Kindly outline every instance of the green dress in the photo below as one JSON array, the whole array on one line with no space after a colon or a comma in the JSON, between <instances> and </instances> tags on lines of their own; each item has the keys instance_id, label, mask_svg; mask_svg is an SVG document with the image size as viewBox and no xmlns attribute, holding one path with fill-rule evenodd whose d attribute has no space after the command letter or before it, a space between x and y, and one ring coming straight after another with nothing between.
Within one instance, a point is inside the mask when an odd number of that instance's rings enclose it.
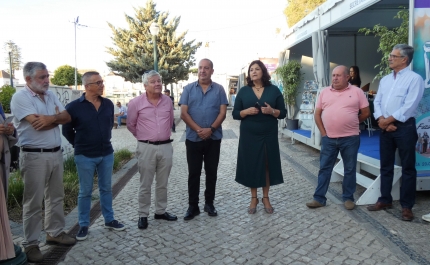
<instances>
[{"instance_id":1,"label":"green dress","mask_svg":"<svg viewBox=\"0 0 430 265\"><path fill-rule=\"evenodd\" d=\"M246 86L240 89L236 97L232 115L234 119L241 120L240 129L240 135L237 160L236 176L235 180L244 186L252 188L265 187L266 183L265 172L266 164L268 165L270 181L271 186L283 183L283 178L281 166L278 138L278 123L277 119L282 119L286 117L286 110L283 97L278 87L271 85L265 87L260 99L254 93L252 87ZM261 111L256 115L249 115L244 118L240 117L240 111L255 106L257 101L261 106L266 107L265 102L269 104L271 107L280 111L280 115L276 118L271 115L261 113Z\"/></svg>"}]
</instances>

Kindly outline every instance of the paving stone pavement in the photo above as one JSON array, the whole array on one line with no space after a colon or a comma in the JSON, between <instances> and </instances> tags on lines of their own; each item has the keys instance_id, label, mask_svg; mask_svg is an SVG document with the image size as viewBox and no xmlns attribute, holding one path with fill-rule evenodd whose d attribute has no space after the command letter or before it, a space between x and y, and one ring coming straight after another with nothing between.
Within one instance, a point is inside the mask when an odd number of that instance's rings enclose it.
<instances>
[{"instance_id":1,"label":"paving stone pavement","mask_svg":"<svg viewBox=\"0 0 430 265\"><path fill-rule=\"evenodd\" d=\"M270 198L276 212L272 215L266 214L260 201L255 215L246 214L250 199L250 190L234 182L239 132L239 122L232 119L230 110L222 128L228 132L228 137L222 141L215 206L218 211L218 217L210 217L204 212L190 221L184 221L183 217L188 206L187 183L187 167L184 138L185 123L180 122L176 128L177 132L173 134L174 160L168 188L168 206L167 211L178 216L178 221L172 222L153 219L154 205L151 205L148 230L137 229L137 196L140 174L136 174L114 200L115 217L126 225L127 230L118 232L105 229L103 217L99 217L90 228L88 239L77 243L59 264L391 264L429 264L430 256L428 236L430 231L430 225L420 221L401 222L394 212L384 211L369 214L362 205L351 211L345 210L339 196L341 193L340 184L332 183L328 195L329 200L326 207L313 210L306 208L305 203L311 199L315 188L319 162L319 152L300 143L292 144L290 138L279 136L282 166L285 183L271 188ZM115 149L124 148L134 151L137 143L125 127L113 131L113 141ZM204 171L202 175L200 198L200 209L203 210L204 198ZM257 197L262 198L261 189ZM356 198L362 190L358 189ZM430 211L430 207L421 211Z\"/></svg>"}]
</instances>

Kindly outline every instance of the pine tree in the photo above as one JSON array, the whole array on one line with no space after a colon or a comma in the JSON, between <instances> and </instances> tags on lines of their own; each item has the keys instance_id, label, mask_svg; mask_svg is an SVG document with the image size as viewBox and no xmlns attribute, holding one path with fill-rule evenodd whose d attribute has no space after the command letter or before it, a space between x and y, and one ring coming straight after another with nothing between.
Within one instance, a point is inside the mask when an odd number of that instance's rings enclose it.
<instances>
[{"instance_id":1,"label":"pine tree","mask_svg":"<svg viewBox=\"0 0 430 265\"><path fill-rule=\"evenodd\" d=\"M187 32L176 35L176 31L180 21L180 17L175 17L168 21L169 13L156 11L156 5L152 0L148 0L145 8L140 7L135 9L135 18L127 15L124 16L129 25L129 29L117 28L111 24L107 23L113 32L112 39L116 48L108 47L108 52L116 58L107 63L108 67L117 74L132 82L141 82L142 75L148 70L154 69L152 36L149 29L151 24L155 22L159 25L160 31L157 37L157 48L158 66L159 72L162 76L164 85L175 83L179 81L188 79L189 68L195 64L195 60L194 56L201 43L194 44L195 39L189 42L185 42L185 36Z\"/></svg>"},{"instance_id":2,"label":"pine tree","mask_svg":"<svg viewBox=\"0 0 430 265\"><path fill-rule=\"evenodd\" d=\"M5 49L7 55L5 58L5 63L9 66L10 62L9 53L9 48L11 48L12 52L12 76L14 76L14 71L16 70L20 70L22 66L21 49L11 40L10 40L4 43L4 51ZM6 71L9 73L10 71L9 67L8 67Z\"/></svg>"}]
</instances>

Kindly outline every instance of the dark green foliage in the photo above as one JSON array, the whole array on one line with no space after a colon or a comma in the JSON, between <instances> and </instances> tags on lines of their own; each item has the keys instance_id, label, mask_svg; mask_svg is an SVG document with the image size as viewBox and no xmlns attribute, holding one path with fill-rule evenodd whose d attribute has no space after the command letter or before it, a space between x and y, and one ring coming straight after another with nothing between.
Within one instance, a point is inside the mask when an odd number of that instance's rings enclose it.
<instances>
[{"instance_id":1,"label":"dark green foliage","mask_svg":"<svg viewBox=\"0 0 430 265\"><path fill-rule=\"evenodd\" d=\"M180 21L180 17L175 17L171 20L167 20L169 12L160 12L155 10L156 5L152 0L148 0L145 8L140 7L135 9L135 17L124 15L130 29L117 28L113 25L108 23L113 33L112 39L115 47L108 47L108 52L114 56L114 59L107 63L108 67L117 74L132 82L141 82L143 73L148 70L154 69L154 61L152 36L149 29L151 24L155 21L159 25L160 31L157 37L157 53L159 73L162 75L163 83L165 85L188 79L189 68L194 65L195 61L194 56L201 43L194 44L194 40L189 42L185 42L185 38L186 32L177 35L176 31Z\"/></svg>"},{"instance_id":2,"label":"dark green foliage","mask_svg":"<svg viewBox=\"0 0 430 265\"><path fill-rule=\"evenodd\" d=\"M52 84L60 86L70 86L75 84L75 68L71 66L67 65L64 65L59 67L54 71L54 75L51 80ZM77 74L77 84L80 85L82 84L82 75L78 73Z\"/></svg>"},{"instance_id":3,"label":"dark green foliage","mask_svg":"<svg viewBox=\"0 0 430 265\"><path fill-rule=\"evenodd\" d=\"M12 97L16 90L15 88L9 85L5 85L0 88L0 102L3 107L4 112L7 113L11 113L10 106L10 104Z\"/></svg>"},{"instance_id":4,"label":"dark green foliage","mask_svg":"<svg viewBox=\"0 0 430 265\"><path fill-rule=\"evenodd\" d=\"M288 111L288 119L293 119L295 114L295 110L296 98L299 88L299 86L303 78L302 76L301 69L302 67L299 61L289 60L287 64L278 67L275 72L280 80L282 84L283 88L283 93L285 101Z\"/></svg>"},{"instance_id":5,"label":"dark green foliage","mask_svg":"<svg viewBox=\"0 0 430 265\"><path fill-rule=\"evenodd\" d=\"M409 24L409 10L403 9L398 12L394 18L397 19L403 19L401 24L398 28L389 29L385 26L381 26L380 24L375 25L372 29L362 28L358 30L366 35L372 34L376 37L380 37L380 42L377 51L382 52L383 56L380 63L374 66L375 68L379 68L379 72L374 79L380 79L391 72L388 63L388 58L393 48L397 44L408 44Z\"/></svg>"}]
</instances>

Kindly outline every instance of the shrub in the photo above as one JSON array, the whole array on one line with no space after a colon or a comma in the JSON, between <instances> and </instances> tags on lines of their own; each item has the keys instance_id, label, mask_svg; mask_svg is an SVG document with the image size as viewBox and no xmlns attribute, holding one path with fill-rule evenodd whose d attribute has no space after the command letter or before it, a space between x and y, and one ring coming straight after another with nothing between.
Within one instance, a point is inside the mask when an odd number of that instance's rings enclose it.
<instances>
[{"instance_id":1,"label":"shrub","mask_svg":"<svg viewBox=\"0 0 430 265\"><path fill-rule=\"evenodd\" d=\"M0 103L2 104L4 112L7 113L11 113L10 106L10 104L12 97L16 90L15 88L9 85L5 85L0 88Z\"/></svg>"}]
</instances>

